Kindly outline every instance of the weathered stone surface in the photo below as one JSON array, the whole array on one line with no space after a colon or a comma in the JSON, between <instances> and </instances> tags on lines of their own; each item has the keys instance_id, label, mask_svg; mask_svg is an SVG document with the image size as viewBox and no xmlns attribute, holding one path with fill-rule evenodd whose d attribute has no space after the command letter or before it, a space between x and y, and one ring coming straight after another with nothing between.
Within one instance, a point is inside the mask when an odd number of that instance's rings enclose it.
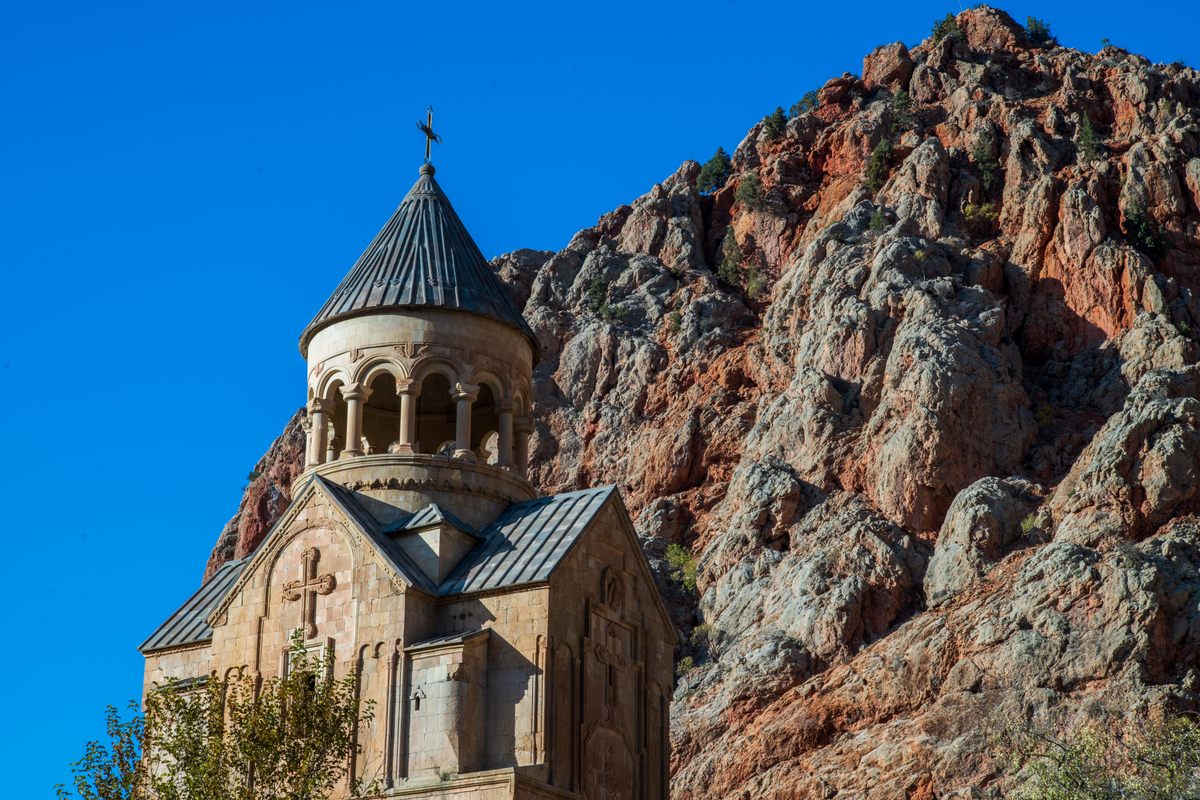
<instances>
[{"instance_id":1,"label":"weathered stone surface","mask_svg":"<svg viewBox=\"0 0 1200 800\"><path fill-rule=\"evenodd\" d=\"M923 584L927 602L932 606L942 605L962 589L988 573L1005 554L1006 550L1021 537L1033 533L1032 514L1041 501L1036 486L1020 479L984 478L961 491L950 506L938 535L934 552L930 560ZM1026 519L1029 530L1022 529Z\"/></svg>"},{"instance_id":2,"label":"weathered stone surface","mask_svg":"<svg viewBox=\"0 0 1200 800\"><path fill-rule=\"evenodd\" d=\"M682 650L699 665L680 679L672 707L674 792L677 797L1001 797L1013 780L986 741L989 721L1082 710L1096 698L1200 708L1188 670L1200 668L1200 494L1200 348L1200 74L1109 48L1097 55L1032 45L1008 15L982 6L957 15L963 38L923 43L910 51L913 128L893 133L890 95L906 71L899 47L881 48L864 61L864 77L836 76L820 90L820 108L789 121L787 135L768 143L756 125L734 152L734 175L758 174L766 199L759 209L734 202L734 182L706 198L696 193L694 162L580 233L558 254L511 254L496 261L544 349L534 374L535 416L531 473L543 492L611 482L621 486L683 632L700 631ZM758 281L755 292L717 277L723 242L732 228ZM693 594L665 578L667 543L686 545L699 560L698 591ZM1141 205L1161 230L1165 250L1152 259L1127 237L1129 204ZM869 154L888 135L896 145L879 193L865 185ZM1075 141L1085 113L1102 137L1096 161L1085 161ZM966 206L993 205L995 223L971 226ZM979 155L995 157L995 184L987 189Z\"/></svg>"},{"instance_id":3,"label":"weathered stone surface","mask_svg":"<svg viewBox=\"0 0 1200 800\"><path fill-rule=\"evenodd\" d=\"M902 41L878 47L864 59L863 70L863 83L869 88L884 87L890 90L906 90L914 67L908 51Z\"/></svg>"}]
</instances>

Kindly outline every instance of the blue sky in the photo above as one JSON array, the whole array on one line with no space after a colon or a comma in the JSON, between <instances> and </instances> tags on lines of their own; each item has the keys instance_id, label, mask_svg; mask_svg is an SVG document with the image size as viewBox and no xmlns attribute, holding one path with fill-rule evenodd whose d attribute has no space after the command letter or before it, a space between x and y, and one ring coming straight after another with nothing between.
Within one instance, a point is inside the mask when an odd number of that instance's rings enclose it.
<instances>
[{"instance_id":1,"label":"blue sky","mask_svg":"<svg viewBox=\"0 0 1200 800\"><path fill-rule=\"evenodd\" d=\"M864 53L888 41L918 42L955 3L756 4L740 2L559 4L339 3L8 3L0 16L0 260L8 303L0 320L0 396L7 400L0 500L5 511L7 654L0 662L5 687L4 782L9 797L48 797L88 738L100 734L102 709L139 693L142 661L134 648L196 585L215 536L233 511L252 466L305 395L296 337L415 179L423 144L413 124L432 102L445 143L434 153L441 182L487 256L526 246L555 249L606 211L641 194L688 158L703 160L720 144L731 150L756 119L844 71L859 72ZM1158 61L1200 62L1193 4L1093 2L1083 14L1067 5L1018 3L1005 6L1020 21L1030 12L1047 20L1064 44L1095 51L1102 36Z\"/></svg>"}]
</instances>

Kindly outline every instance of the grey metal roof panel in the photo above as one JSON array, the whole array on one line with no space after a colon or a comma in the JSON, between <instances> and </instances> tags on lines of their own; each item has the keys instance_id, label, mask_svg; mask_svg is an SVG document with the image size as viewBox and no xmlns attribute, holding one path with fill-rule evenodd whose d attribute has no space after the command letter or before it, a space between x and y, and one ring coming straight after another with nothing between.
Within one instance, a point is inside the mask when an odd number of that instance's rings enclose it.
<instances>
[{"instance_id":1,"label":"grey metal roof panel","mask_svg":"<svg viewBox=\"0 0 1200 800\"><path fill-rule=\"evenodd\" d=\"M539 347L536 338L436 182L432 165L424 164L420 176L392 216L301 335L301 351L306 351L308 341L317 330L336 320L377 309L427 307L456 310L483 316L517 328L530 340L536 361Z\"/></svg>"},{"instance_id":2,"label":"grey metal roof panel","mask_svg":"<svg viewBox=\"0 0 1200 800\"><path fill-rule=\"evenodd\" d=\"M439 587L438 593L443 596L504 588L547 581L552 572L616 488L608 486L546 497L511 505L484 533L484 540L469 552Z\"/></svg>"},{"instance_id":3,"label":"grey metal roof panel","mask_svg":"<svg viewBox=\"0 0 1200 800\"><path fill-rule=\"evenodd\" d=\"M145 653L168 648L196 644L211 640L212 630L207 621L209 615L237 580L246 564L248 559L227 562L206 582L145 641L138 648L140 652Z\"/></svg>"},{"instance_id":4,"label":"grey metal roof panel","mask_svg":"<svg viewBox=\"0 0 1200 800\"><path fill-rule=\"evenodd\" d=\"M479 635L489 633L490 629L484 628L471 631L458 632L439 636L419 642L415 643L404 648L406 652L417 650L426 649L451 644L457 644Z\"/></svg>"},{"instance_id":5,"label":"grey metal roof panel","mask_svg":"<svg viewBox=\"0 0 1200 800\"><path fill-rule=\"evenodd\" d=\"M479 539L479 534L475 529L435 503L431 503L421 510L382 528L382 532L390 534L414 530L430 525L445 523L456 528L462 532Z\"/></svg>"}]
</instances>

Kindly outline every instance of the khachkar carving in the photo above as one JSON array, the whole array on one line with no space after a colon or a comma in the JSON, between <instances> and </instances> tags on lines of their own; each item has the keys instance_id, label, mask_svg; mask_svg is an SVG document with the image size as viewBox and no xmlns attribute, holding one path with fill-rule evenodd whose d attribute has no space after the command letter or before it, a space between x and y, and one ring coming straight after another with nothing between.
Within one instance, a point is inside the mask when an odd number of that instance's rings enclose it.
<instances>
[{"instance_id":1,"label":"khachkar carving","mask_svg":"<svg viewBox=\"0 0 1200 800\"><path fill-rule=\"evenodd\" d=\"M301 613L301 622L306 638L310 639L315 637L317 633L316 622L316 595L329 595L335 587L335 577L331 574L317 575L318 564L320 557L319 549L313 547L302 551L302 574L300 580L285 583L282 592L283 598L287 601L302 600Z\"/></svg>"}]
</instances>

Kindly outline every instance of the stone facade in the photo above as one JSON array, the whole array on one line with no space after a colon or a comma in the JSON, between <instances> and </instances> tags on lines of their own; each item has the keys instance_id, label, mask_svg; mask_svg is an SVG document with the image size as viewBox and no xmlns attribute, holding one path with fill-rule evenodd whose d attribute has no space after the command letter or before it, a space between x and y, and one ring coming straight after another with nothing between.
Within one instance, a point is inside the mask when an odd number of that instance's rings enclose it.
<instances>
[{"instance_id":1,"label":"stone facade","mask_svg":"<svg viewBox=\"0 0 1200 800\"><path fill-rule=\"evenodd\" d=\"M351 776L379 782L385 797L494 798L662 798L667 796L667 720L675 634L618 493L608 488L539 499L525 478L530 368L537 355L525 330L466 310L384 307L314 322L301 341L309 363L308 467L292 488L293 503L252 555L221 570L145 643L145 692L170 679L282 674L296 630L310 649L331 649L337 675L358 674L361 697L374 702L375 720L358 731L361 750L351 765ZM428 168L419 185L423 202L444 202Z\"/></svg>"}]
</instances>

